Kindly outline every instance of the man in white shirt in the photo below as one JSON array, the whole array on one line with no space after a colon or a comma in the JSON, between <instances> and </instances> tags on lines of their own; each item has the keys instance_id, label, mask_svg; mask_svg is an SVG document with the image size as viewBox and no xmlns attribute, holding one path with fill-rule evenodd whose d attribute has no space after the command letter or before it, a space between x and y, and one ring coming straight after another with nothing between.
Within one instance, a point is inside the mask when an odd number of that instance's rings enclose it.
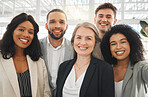
<instances>
[{"instance_id":1,"label":"man in white shirt","mask_svg":"<svg viewBox=\"0 0 148 97\"><path fill-rule=\"evenodd\" d=\"M41 47L43 56L42 58L44 59L48 72L48 77L51 90L52 94L52 97L55 97L56 89L56 82L58 70L60 64L65 61L73 58L73 48L70 42L70 41L63 37L68 27L68 24L66 23L67 19L67 17L64 11L60 9L52 9L47 15L47 24L46 22L45 26L48 31L48 36L40 40Z\"/></svg>"},{"instance_id":2,"label":"man in white shirt","mask_svg":"<svg viewBox=\"0 0 148 97\"><path fill-rule=\"evenodd\" d=\"M105 33L115 24L116 24L117 20L116 17L116 13L117 9L113 4L109 3L104 3L100 5L96 8L95 13L94 23L95 23L97 28L98 28L99 32L99 36L101 40L102 39Z\"/></svg>"}]
</instances>

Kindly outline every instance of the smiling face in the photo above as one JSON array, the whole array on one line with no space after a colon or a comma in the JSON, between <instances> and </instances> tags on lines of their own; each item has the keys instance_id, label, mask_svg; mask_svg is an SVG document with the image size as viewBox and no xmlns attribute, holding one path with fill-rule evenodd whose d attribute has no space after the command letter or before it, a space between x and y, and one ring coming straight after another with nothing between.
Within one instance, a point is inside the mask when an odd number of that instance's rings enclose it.
<instances>
[{"instance_id":1,"label":"smiling face","mask_svg":"<svg viewBox=\"0 0 148 97\"><path fill-rule=\"evenodd\" d=\"M74 48L77 54L77 56L90 56L94 48L95 44L95 35L93 31L94 30L92 30L89 28L83 27L79 27L76 32L74 39L74 45L73 43L74 47Z\"/></svg>"},{"instance_id":2,"label":"smiling face","mask_svg":"<svg viewBox=\"0 0 148 97\"><path fill-rule=\"evenodd\" d=\"M66 23L66 17L64 13L58 12L53 12L49 14L48 18L48 22L46 24L46 28L49 32L49 33L52 38L57 40L63 37L64 34L67 29L68 25Z\"/></svg>"},{"instance_id":3,"label":"smiling face","mask_svg":"<svg viewBox=\"0 0 148 97\"><path fill-rule=\"evenodd\" d=\"M112 26L113 25L115 24L117 20L116 21L114 13L112 9L107 8L105 9L100 9L97 13L95 19L94 17L94 22L99 30L100 30L101 33L104 33L109 30Z\"/></svg>"},{"instance_id":4,"label":"smiling face","mask_svg":"<svg viewBox=\"0 0 148 97\"><path fill-rule=\"evenodd\" d=\"M32 22L26 21L24 22L23 22L17 26L13 33L13 39L15 44L15 48L23 48L23 49L28 47L31 43L34 37L34 28L32 24L30 23Z\"/></svg>"},{"instance_id":5,"label":"smiling face","mask_svg":"<svg viewBox=\"0 0 148 97\"><path fill-rule=\"evenodd\" d=\"M110 38L110 48L112 56L116 58L117 60L118 61L129 60L130 48L129 42L128 42L126 37L122 34L120 33L116 33L118 34L113 34Z\"/></svg>"}]
</instances>

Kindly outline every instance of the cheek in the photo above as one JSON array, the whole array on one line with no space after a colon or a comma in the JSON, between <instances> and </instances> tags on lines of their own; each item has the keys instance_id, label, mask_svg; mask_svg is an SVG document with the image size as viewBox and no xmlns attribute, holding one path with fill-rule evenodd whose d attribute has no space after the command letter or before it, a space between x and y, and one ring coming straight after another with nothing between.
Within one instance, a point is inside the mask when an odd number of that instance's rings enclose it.
<instances>
[{"instance_id":1,"label":"cheek","mask_svg":"<svg viewBox=\"0 0 148 97\"><path fill-rule=\"evenodd\" d=\"M30 36L31 42L34 38L34 35L32 35Z\"/></svg>"},{"instance_id":2,"label":"cheek","mask_svg":"<svg viewBox=\"0 0 148 97\"><path fill-rule=\"evenodd\" d=\"M111 54L113 54L114 48L113 46L110 46L110 50Z\"/></svg>"},{"instance_id":3,"label":"cheek","mask_svg":"<svg viewBox=\"0 0 148 97\"><path fill-rule=\"evenodd\" d=\"M75 50L76 48L78 43L76 43L78 42L74 40L73 46Z\"/></svg>"},{"instance_id":4,"label":"cheek","mask_svg":"<svg viewBox=\"0 0 148 97\"><path fill-rule=\"evenodd\" d=\"M94 42L96 41L94 41L90 43L93 51L94 48L96 48L94 47L98 45Z\"/></svg>"}]
</instances>

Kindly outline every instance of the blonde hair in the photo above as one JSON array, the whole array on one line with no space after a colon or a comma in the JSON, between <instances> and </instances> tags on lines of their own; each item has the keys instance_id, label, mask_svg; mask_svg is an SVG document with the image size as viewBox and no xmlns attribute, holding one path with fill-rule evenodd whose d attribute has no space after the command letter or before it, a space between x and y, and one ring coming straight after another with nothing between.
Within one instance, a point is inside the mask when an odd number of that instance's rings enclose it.
<instances>
[{"instance_id":1,"label":"blonde hair","mask_svg":"<svg viewBox=\"0 0 148 97\"><path fill-rule=\"evenodd\" d=\"M103 59L102 54L100 49L100 45L101 39L99 38L99 34L97 28L91 23L87 22L83 22L83 23L78 24L75 28L73 32L71 40L71 44L73 45L75 36L76 35L76 31L77 31L79 27L83 27L88 28L92 30L93 30L93 31L95 35L95 46L93 50L92 55L93 56L99 59ZM75 58L77 54L75 50L73 48L74 52L74 56Z\"/></svg>"}]
</instances>

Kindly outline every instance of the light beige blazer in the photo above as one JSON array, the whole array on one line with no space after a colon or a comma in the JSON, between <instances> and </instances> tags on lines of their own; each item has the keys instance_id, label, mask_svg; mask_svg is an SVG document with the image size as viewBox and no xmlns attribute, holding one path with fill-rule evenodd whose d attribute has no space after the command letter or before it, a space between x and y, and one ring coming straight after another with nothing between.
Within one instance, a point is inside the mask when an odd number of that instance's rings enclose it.
<instances>
[{"instance_id":1,"label":"light beige blazer","mask_svg":"<svg viewBox=\"0 0 148 97\"><path fill-rule=\"evenodd\" d=\"M21 97L20 94L20 92L18 80L16 72L14 65L13 60L12 58L8 59L3 59L1 53L0 56L0 97ZM38 61L32 61L30 57L27 54L27 60L29 68L31 84L32 96L33 97L50 97L51 93L50 92L50 88L49 88L47 72L43 59L40 58Z\"/></svg>"}]
</instances>

